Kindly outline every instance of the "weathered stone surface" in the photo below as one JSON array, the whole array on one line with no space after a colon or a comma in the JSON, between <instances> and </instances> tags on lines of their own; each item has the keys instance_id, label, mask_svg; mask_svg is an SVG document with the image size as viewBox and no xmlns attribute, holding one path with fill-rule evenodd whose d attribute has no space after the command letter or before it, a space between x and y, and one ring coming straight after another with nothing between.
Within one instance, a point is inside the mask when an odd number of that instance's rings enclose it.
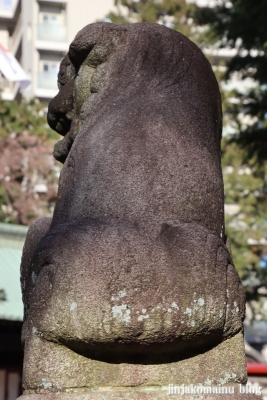
<instances>
[{"instance_id":1,"label":"weathered stone surface","mask_svg":"<svg viewBox=\"0 0 267 400\"><path fill-rule=\"evenodd\" d=\"M126 391L118 391L106 390L81 394L81 393L73 394L75 393L53 394L33 394L20 396L18 400L168 400L172 399L179 400L215 400L260 400L261 396L253 394L239 394L237 386L235 394L228 394L190 395L167 395L167 388L163 391L155 389L150 391L147 390L141 391L130 390Z\"/></svg>"},{"instance_id":2,"label":"weathered stone surface","mask_svg":"<svg viewBox=\"0 0 267 400\"><path fill-rule=\"evenodd\" d=\"M41 218L31 224L28 231L27 235L27 239L24 246L21 264L21 285L23 297L25 315L27 312L26 299L25 295L26 295L26 288L27 282L31 279L33 282L35 278L34 273L31 269L31 261L35 250L37 246L40 241L44 236L49 229L51 222L51 218L45 217L46 218Z\"/></svg>"},{"instance_id":3,"label":"weathered stone surface","mask_svg":"<svg viewBox=\"0 0 267 400\"><path fill-rule=\"evenodd\" d=\"M226 337L232 336L240 330L244 306L242 289L227 249L219 238L203 227L193 224L182 224L176 227L165 225L155 242L135 228L105 223L97 221L86 221L82 220L60 225L49 231L39 244L31 263L31 279L27 282L25 301L26 307L29 311L29 317L24 325L24 331L35 329L47 340L61 343L84 355L105 360L155 362L180 359L203 351L219 343Z\"/></svg>"},{"instance_id":4,"label":"weathered stone surface","mask_svg":"<svg viewBox=\"0 0 267 400\"><path fill-rule=\"evenodd\" d=\"M195 222L224 237L223 188L220 161L221 118L220 96L217 83L209 63L195 44L182 35L172 30L156 24L135 24L126 26L100 23L87 26L80 31L70 46L70 50L60 69L59 78L60 92L49 104L48 120L53 128L67 136L57 148L69 149L70 143L76 137L61 174L58 199L53 218L53 226L79 219L107 219L116 223L120 221L135 223L153 237L158 235L163 223L174 224ZM67 135L65 122L71 114L73 119Z\"/></svg>"},{"instance_id":5,"label":"weathered stone surface","mask_svg":"<svg viewBox=\"0 0 267 400\"><path fill-rule=\"evenodd\" d=\"M30 338L26 341L23 384L25 393L74 392L86 392L100 388L120 388L129 389L134 388L139 389L166 387L170 384L179 385L232 385L246 382L246 366L244 357L243 338L241 333L225 341L208 351L193 357L175 362L169 362L147 363L142 360L138 363L105 362L82 356L62 345L50 342L41 338L40 333L34 329Z\"/></svg>"},{"instance_id":6,"label":"weathered stone surface","mask_svg":"<svg viewBox=\"0 0 267 400\"><path fill-rule=\"evenodd\" d=\"M223 205L223 188L220 162L221 108L218 86L210 65L198 48L181 34L156 24L138 24L123 26L100 23L86 26L75 38L59 72L59 93L49 104L48 122L65 138L55 147L55 157L65 163L60 177L58 199L52 220L34 224L27 239L22 264L22 283L26 317L23 329L23 338L25 345L24 386L25 394L74 391L88 395L88 399L119 399L122 395L107 388L146 388L166 386L170 383L190 384L208 382L213 385L246 382L242 326L244 314L244 294L229 251L225 244ZM167 393L147 394L135 392L136 399L165 399ZM132 398L130 393L124 391L125 399ZM104 395L99 388L106 388Z\"/></svg>"}]
</instances>

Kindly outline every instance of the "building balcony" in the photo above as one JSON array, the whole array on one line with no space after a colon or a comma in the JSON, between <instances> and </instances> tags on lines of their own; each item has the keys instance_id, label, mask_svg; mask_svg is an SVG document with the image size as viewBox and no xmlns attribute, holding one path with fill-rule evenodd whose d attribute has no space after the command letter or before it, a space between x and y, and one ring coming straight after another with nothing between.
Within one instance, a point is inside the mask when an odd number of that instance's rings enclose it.
<instances>
[{"instance_id":1,"label":"building balcony","mask_svg":"<svg viewBox=\"0 0 267 400\"><path fill-rule=\"evenodd\" d=\"M58 91L57 82L57 73L45 72L40 72L38 73L37 82L37 87L40 89L45 89Z\"/></svg>"},{"instance_id":2,"label":"building balcony","mask_svg":"<svg viewBox=\"0 0 267 400\"><path fill-rule=\"evenodd\" d=\"M34 90L34 96L40 98L46 99L50 99L54 98L57 94L58 93L57 80L57 73L45 72L39 72L37 76L37 84Z\"/></svg>"},{"instance_id":3,"label":"building balcony","mask_svg":"<svg viewBox=\"0 0 267 400\"><path fill-rule=\"evenodd\" d=\"M37 40L40 41L63 42L67 42L67 27L63 25L59 25L47 24L44 23L42 24L37 25Z\"/></svg>"},{"instance_id":4,"label":"building balcony","mask_svg":"<svg viewBox=\"0 0 267 400\"><path fill-rule=\"evenodd\" d=\"M66 53L68 51L67 32L67 27L63 25L57 25L46 23L37 25L36 39L36 48L39 50L46 50Z\"/></svg>"}]
</instances>

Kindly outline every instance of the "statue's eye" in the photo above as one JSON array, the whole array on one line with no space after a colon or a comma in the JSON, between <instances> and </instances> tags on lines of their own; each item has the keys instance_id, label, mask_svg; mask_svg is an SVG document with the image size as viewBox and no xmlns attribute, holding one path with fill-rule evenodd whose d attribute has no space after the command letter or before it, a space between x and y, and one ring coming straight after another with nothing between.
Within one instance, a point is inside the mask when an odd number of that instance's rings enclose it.
<instances>
[{"instance_id":1,"label":"statue's eye","mask_svg":"<svg viewBox=\"0 0 267 400\"><path fill-rule=\"evenodd\" d=\"M64 62L60 67L58 74L58 88L59 90L68 83L70 79L75 78L76 75L74 66L69 62Z\"/></svg>"},{"instance_id":2,"label":"statue's eye","mask_svg":"<svg viewBox=\"0 0 267 400\"><path fill-rule=\"evenodd\" d=\"M59 91L65 84L65 83L61 81L60 80L59 78L57 82L58 87Z\"/></svg>"},{"instance_id":3,"label":"statue's eye","mask_svg":"<svg viewBox=\"0 0 267 400\"><path fill-rule=\"evenodd\" d=\"M58 88L59 90L65 85L66 81L66 75L64 71L59 71L58 76Z\"/></svg>"}]
</instances>

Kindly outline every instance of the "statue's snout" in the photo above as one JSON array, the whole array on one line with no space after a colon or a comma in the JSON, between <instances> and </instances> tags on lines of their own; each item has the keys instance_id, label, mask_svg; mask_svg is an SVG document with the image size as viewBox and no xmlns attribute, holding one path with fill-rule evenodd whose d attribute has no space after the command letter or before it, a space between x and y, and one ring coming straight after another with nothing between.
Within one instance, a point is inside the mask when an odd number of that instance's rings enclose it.
<instances>
[{"instance_id":1,"label":"statue's snout","mask_svg":"<svg viewBox=\"0 0 267 400\"><path fill-rule=\"evenodd\" d=\"M50 127L57 132L63 136L69 132L74 113L73 93L74 91L74 77L68 83L60 88L60 90L56 97L51 100L49 104L48 111L47 120Z\"/></svg>"}]
</instances>

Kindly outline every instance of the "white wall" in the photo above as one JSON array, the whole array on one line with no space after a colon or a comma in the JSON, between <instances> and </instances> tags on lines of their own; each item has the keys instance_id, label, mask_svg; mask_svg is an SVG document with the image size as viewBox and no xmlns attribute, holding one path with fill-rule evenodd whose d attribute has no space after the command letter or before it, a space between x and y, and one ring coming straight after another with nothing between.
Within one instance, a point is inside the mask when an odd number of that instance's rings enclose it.
<instances>
[{"instance_id":1,"label":"white wall","mask_svg":"<svg viewBox=\"0 0 267 400\"><path fill-rule=\"evenodd\" d=\"M78 32L78 31L88 24L99 21L103 20L112 9L114 9L114 0L74 0L69 0L67 4L67 15L68 37L68 41L70 44Z\"/></svg>"}]
</instances>

